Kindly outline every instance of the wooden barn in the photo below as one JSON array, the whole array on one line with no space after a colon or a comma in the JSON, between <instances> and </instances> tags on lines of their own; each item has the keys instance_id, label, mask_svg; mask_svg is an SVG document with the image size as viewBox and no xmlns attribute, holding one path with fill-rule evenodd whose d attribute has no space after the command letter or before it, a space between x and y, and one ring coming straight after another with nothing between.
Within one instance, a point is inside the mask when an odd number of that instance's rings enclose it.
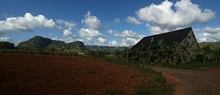
<instances>
[{"instance_id":1,"label":"wooden barn","mask_svg":"<svg viewBox=\"0 0 220 95\"><path fill-rule=\"evenodd\" d=\"M174 45L176 43L178 43L180 46L181 47L187 50L187 53L186 53L190 61L190 59L195 59L197 54L197 49L198 51L199 46L196 39L192 29L191 27L187 28L174 31L169 32L156 35L145 37L141 39L138 43L131 48L133 50L137 50L144 46L152 45L152 43L154 43L153 46L155 48L157 48L157 43L161 41L164 45L169 46L167 47Z\"/></svg>"}]
</instances>

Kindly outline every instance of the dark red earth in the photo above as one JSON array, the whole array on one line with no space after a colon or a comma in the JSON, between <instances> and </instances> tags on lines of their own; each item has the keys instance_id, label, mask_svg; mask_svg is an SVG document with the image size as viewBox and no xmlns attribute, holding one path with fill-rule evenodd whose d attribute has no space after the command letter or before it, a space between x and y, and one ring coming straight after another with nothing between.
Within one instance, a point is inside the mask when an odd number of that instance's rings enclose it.
<instances>
[{"instance_id":1,"label":"dark red earth","mask_svg":"<svg viewBox=\"0 0 220 95\"><path fill-rule=\"evenodd\" d=\"M148 79L137 69L132 67L111 63L99 60L94 58L78 56L60 56L44 55L16 54L0 53L0 95L88 95L101 94L107 91L118 92L124 95L130 95L135 94L135 91L138 85L145 83Z\"/></svg>"}]
</instances>

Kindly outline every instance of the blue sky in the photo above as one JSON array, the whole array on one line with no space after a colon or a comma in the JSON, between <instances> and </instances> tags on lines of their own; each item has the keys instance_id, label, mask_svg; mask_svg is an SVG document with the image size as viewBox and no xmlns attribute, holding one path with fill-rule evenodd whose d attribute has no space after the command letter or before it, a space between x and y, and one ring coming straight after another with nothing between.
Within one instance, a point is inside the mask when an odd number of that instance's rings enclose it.
<instances>
[{"instance_id":1,"label":"blue sky","mask_svg":"<svg viewBox=\"0 0 220 95\"><path fill-rule=\"evenodd\" d=\"M9 41L17 44L22 41L24 41L38 35L56 40L61 40L66 42L70 42L78 40L82 41L86 44L95 45L124 46L128 46L133 45L139 41L142 37L152 35L158 34L191 26L199 42L210 42L220 41L220 20L219 16L220 7L217 5L220 4L220 0L168 0L101 0L2 0L0 4L0 41Z\"/></svg>"}]
</instances>

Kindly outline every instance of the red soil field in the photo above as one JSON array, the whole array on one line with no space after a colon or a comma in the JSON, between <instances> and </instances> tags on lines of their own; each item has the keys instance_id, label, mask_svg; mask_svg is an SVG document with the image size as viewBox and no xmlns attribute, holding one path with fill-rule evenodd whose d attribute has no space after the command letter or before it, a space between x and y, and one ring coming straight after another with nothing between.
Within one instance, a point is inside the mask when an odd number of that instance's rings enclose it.
<instances>
[{"instance_id":1,"label":"red soil field","mask_svg":"<svg viewBox=\"0 0 220 95\"><path fill-rule=\"evenodd\" d=\"M123 95L131 95L135 94L135 90L137 87L139 85L147 82L150 78L145 76L136 68L131 67L122 65L115 64L99 60L94 58L78 56L62 56L42 55L14 54L0 53L0 95L88 95L101 94L107 91L119 92Z\"/></svg>"}]
</instances>

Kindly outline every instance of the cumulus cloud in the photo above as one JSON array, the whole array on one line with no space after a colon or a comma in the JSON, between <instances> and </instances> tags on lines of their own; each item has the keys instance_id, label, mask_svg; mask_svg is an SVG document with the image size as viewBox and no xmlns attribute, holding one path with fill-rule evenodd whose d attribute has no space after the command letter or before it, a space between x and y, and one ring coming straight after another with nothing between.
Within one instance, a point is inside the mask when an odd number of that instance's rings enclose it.
<instances>
[{"instance_id":1,"label":"cumulus cloud","mask_svg":"<svg viewBox=\"0 0 220 95\"><path fill-rule=\"evenodd\" d=\"M129 38L126 38L122 39L122 45L120 46L129 46L134 45L141 39L137 40L139 39Z\"/></svg>"},{"instance_id":2,"label":"cumulus cloud","mask_svg":"<svg viewBox=\"0 0 220 95\"><path fill-rule=\"evenodd\" d=\"M142 23L137 19L134 17L128 16L126 20L128 23L136 24L137 25Z\"/></svg>"},{"instance_id":3,"label":"cumulus cloud","mask_svg":"<svg viewBox=\"0 0 220 95\"><path fill-rule=\"evenodd\" d=\"M28 32L33 31L34 28L43 28L52 29L56 28L55 22L51 19L48 19L46 18L42 15L33 16L31 13L24 13L26 14L22 17L10 17L5 20L0 21L0 33L4 33L13 32L23 31Z\"/></svg>"},{"instance_id":4,"label":"cumulus cloud","mask_svg":"<svg viewBox=\"0 0 220 95\"><path fill-rule=\"evenodd\" d=\"M114 41L109 41L108 44L110 46L114 46L118 47L119 46L124 46L122 47L126 46L124 47L131 46L132 46L136 44L139 40L131 38L123 38L123 39L119 41L113 40Z\"/></svg>"},{"instance_id":5,"label":"cumulus cloud","mask_svg":"<svg viewBox=\"0 0 220 95\"><path fill-rule=\"evenodd\" d=\"M161 3L157 5L156 4L152 4L143 8L139 9L136 13L139 19L146 22L147 23L146 25L150 30L152 34L156 34L166 32L173 30L177 28L190 26L195 24L204 23L208 22L209 21L215 17L215 12L209 9L202 9L198 6L200 5L194 4L190 1L192 0L182 0L178 1L174 4L173 2L166 0Z\"/></svg>"},{"instance_id":6,"label":"cumulus cloud","mask_svg":"<svg viewBox=\"0 0 220 95\"><path fill-rule=\"evenodd\" d=\"M0 41L3 42L10 41L10 37L0 37Z\"/></svg>"},{"instance_id":7,"label":"cumulus cloud","mask_svg":"<svg viewBox=\"0 0 220 95\"><path fill-rule=\"evenodd\" d=\"M109 45L113 45L113 44L114 43L114 45L120 46L128 46L136 44L138 41L144 37L144 35L141 35L137 33L130 30L124 30L123 32L119 33L118 32L111 29L107 31L108 33L116 37L118 37L122 38L122 41L116 43L116 42L112 42L113 41L108 42L111 44Z\"/></svg>"},{"instance_id":8,"label":"cumulus cloud","mask_svg":"<svg viewBox=\"0 0 220 95\"><path fill-rule=\"evenodd\" d=\"M66 21L66 20L61 20L61 19L59 19L55 21L57 22L58 25L57 25L57 29L59 29L60 30L63 31L63 34L65 37L75 37L75 34L72 33L73 28L76 26L76 24L72 22ZM59 26L58 26L59 25Z\"/></svg>"},{"instance_id":9,"label":"cumulus cloud","mask_svg":"<svg viewBox=\"0 0 220 95\"><path fill-rule=\"evenodd\" d=\"M63 33L64 33L64 36L68 36L72 35L72 32L70 30L66 29L65 29Z\"/></svg>"},{"instance_id":10,"label":"cumulus cloud","mask_svg":"<svg viewBox=\"0 0 220 95\"><path fill-rule=\"evenodd\" d=\"M196 35L197 41L200 42L219 42L220 40L220 27L215 27L217 28L211 27L207 27L203 29L196 29L194 30Z\"/></svg>"},{"instance_id":11,"label":"cumulus cloud","mask_svg":"<svg viewBox=\"0 0 220 95\"><path fill-rule=\"evenodd\" d=\"M126 38L130 38L139 39L143 37L144 36L137 33L130 30L124 30L123 32L119 33L118 32L111 29L107 31L108 33L116 37Z\"/></svg>"},{"instance_id":12,"label":"cumulus cloud","mask_svg":"<svg viewBox=\"0 0 220 95\"><path fill-rule=\"evenodd\" d=\"M103 35L99 32L99 31L85 28L81 28L79 31L80 36L84 38L91 39L94 37Z\"/></svg>"},{"instance_id":13,"label":"cumulus cloud","mask_svg":"<svg viewBox=\"0 0 220 95\"><path fill-rule=\"evenodd\" d=\"M71 30L77 25L75 23L63 20L59 19L55 21L58 22L56 23L63 25L65 25L63 26L69 30Z\"/></svg>"},{"instance_id":14,"label":"cumulus cloud","mask_svg":"<svg viewBox=\"0 0 220 95\"><path fill-rule=\"evenodd\" d=\"M120 46L120 45L117 41L113 40L114 41L109 41L109 46Z\"/></svg>"},{"instance_id":15,"label":"cumulus cloud","mask_svg":"<svg viewBox=\"0 0 220 95\"><path fill-rule=\"evenodd\" d=\"M89 10L82 21L82 24L83 22L86 26L86 28L94 30L100 30L104 27L101 25L101 21L95 16L92 16L90 11Z\"/></svg>"},{"instance_id":16,"label":"cumulus cloud","mask_svg":"<svg viewBox=\"0 0 220 95\"><path fill-rule=\"evenodd\" d=\"M24 16L16 17L10 17L5 20L0 21L0 34L5 34L11 32L30 32L34 30L35 29L51 29L55 30L62 31L64 36L69 36L74 37L74 34L70 31L77 25L74 23L59 19L60 20L56 20L56 23L53 19L49 19L45 17L46 16L39 14L41 15L34 16L30 13L25 13L25 15Z\"/></svg>"},{"instance_id":17,"label":"cumulus cloud","mask_svg":"<svg viewBox=\"0 0 220 95\"><path fill-rule=\"evenodd\" d=\"M98 41L101 43L106 43L107 41L107 39L103 37L98 37Z\"/></svg>"},{"instance_id":18,"label":"cumulus cloud","mask_svg":"<svg viewBox=\"0 0 220 95\"><path fill-rule=\"evenodd\" d=\"M78 32L79 32L80 37L82 37L86 43L91 44L101 45L101 43L103 43L107 41L102 34L103 33L98 32L103 29L103 25L102 27L101 22L98 18L98 17L91 15L90 11L88 11L84 18L83 20L82 18L82 23L85 24L85 28L81 28ZM97 39L94 39L95 38Z\"/></svg>"}]
</instances>

